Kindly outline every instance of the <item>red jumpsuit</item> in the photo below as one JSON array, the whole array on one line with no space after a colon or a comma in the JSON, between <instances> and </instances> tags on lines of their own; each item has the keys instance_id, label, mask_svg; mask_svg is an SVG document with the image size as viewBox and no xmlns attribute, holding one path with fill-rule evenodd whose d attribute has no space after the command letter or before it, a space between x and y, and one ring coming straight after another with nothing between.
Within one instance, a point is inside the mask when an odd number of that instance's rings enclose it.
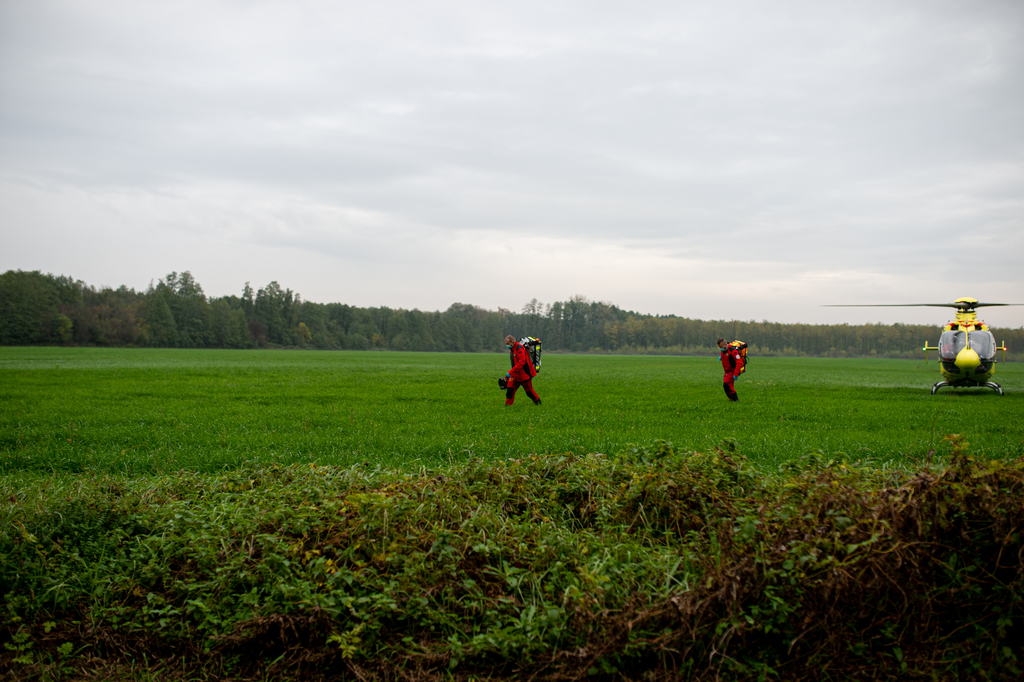
<instances>
[{"instance_id":1,"label":"red jumpsuit","mask_svg":"<svg viewBox=\"0 0 1024 682\"><path fill-rule=\"evenodd\" d=\"M516 391L519 385L523 386L526 393L536 404L541 404L541 400L532 387L532 379L537 373L525 348L520 343L515 342L510 351L510 358L512 367L508 374L508 380L506 390L506 405L512 405Z\"/></svg>"},{"instance_id":2,"label":"red jumpsuit","mask_svg":"<svg viewBox=\"0 0 1024 682\"><path fill-rule=\"evenodd\" d=\"M730 401L738 401L738 397L735 390L734 381L738 375L738 371L742 364L742 358L739 350L732 346L727 346L725 349L721 349L721 360L725 374L723 380L723 388Z\"/></svg>"}]
</instances>

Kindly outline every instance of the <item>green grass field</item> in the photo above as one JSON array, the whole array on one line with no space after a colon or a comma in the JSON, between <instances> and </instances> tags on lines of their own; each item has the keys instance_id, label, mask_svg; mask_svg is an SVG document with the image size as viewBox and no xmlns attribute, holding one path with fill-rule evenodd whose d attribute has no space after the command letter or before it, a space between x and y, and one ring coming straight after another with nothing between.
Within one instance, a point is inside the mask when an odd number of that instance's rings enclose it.
<instances>
[{"instance_id":1,"label":"green grass field","mask_svg":"<svg viewBox=\"0 0 1024 682\"><path fill-rule=\"evenodd\" d=\"M495 380L505 372L507 358L497 354L112 349L2 348L0 356L0 473L102 472L135 475L188 469L209 472L251 464L311 462L344 465L358 462L397 467L431 466L478 456L487 460L553 452L617 452L628 446L666 438L680 448L705 450L730 437L754 464L771 469L810 450L888 466L916 463L948 433L965 433L974 452L993 459L1024 455L1024 364L1000 365L996 378L1004 385L1005 397L980 389L928 393L939 376L935 363L895 360L752 358L749 372L737 383L741 402L732 405L723 396L717 353L702 357L605 356L547 354L535 386L545 404L534 407L520 390L515 407L506 408Z\"/></svg>"},{"instance_id":2,"label":"green grass field","mask_svg":"<svg viewBox=\"0 0 1024 682\"><path fill-rule=\"evenodd\" d=\"M536 407L523 395L508 409L496 384L508 361L500 354L0 348L0 679L251 680L599 680L610 682L669 679L1021 679L1024 654L1024 569L1021 565L1024 490L1024 364L999 367L1005 397L984 389L929 394L938 369L921 361L754 358L739 385L740 403L725 400L717 354L700 357L548 355L535 385L545 404Z\"/></svg>"}]
</instances>

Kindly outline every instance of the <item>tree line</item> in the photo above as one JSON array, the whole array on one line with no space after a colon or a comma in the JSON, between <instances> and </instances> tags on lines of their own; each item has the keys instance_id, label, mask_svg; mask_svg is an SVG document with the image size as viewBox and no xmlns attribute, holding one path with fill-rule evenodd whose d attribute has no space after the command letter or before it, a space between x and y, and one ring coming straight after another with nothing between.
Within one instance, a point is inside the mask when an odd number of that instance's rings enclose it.
<instances>
[{"instance_id":1,"label":"tree line","mask_svg":"<svg viewBox=\"0 0 1024 682\"><path fill-rule=\"evenodd\" d=\"M935 343L942 326L897 324L837 325L786 324L766 322L709 320L642 314L580 296L546 305L533 299L519 311L489 310L471 304L453 303L447 310L434 312L306 301L275 281L255 290L247 282L238 296L208 297L190 272L172 272L142 292L124 286L97 288L66 276L11 270L0 275L0 345L75 345L123 347L246 348L382 349L428 351L502 351L504 335L541 337L545 351L685 354L713 352L717 338L743 339L755 355L855 357L920 357L923 342ZM1024 359L1024 330L994 329L998 342L1006 341L1013 359Z\"/></svg>"}]
</instances>

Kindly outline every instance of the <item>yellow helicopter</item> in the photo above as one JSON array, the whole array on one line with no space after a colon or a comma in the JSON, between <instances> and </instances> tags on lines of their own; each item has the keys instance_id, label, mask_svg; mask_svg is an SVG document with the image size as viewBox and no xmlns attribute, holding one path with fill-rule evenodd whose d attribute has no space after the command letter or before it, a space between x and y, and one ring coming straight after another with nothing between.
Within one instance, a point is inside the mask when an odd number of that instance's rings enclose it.
<instances>
[{"instance_id":1,"label":"yellow helicopter","mask_svg":"<svg viewBox=\"0 0 1024 682\"><path fill-rule=\"evenodd\" d=\"M942 387L987 387L1003 395L1002 386L991 380L996 362L996 351L1003 351L1003 361L1005 362L1005 344L998 346L987 324L977 319L976 309L982 307L1023 305L1000 303L982 303L973 298L957 298L953 303L825 306L830 307L950 307L956 309L956 320L945 324L937 346L929 346L926 341L924 348L926 363L929 351L938 351L943 380L935 383L930 391L933 395Z\"/></svg>"}]
</instances>

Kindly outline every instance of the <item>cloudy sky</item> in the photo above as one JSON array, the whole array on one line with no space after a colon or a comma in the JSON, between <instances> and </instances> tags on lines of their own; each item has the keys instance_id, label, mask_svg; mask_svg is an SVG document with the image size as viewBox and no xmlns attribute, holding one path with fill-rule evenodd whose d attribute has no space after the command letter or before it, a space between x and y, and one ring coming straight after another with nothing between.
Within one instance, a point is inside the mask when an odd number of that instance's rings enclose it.
<instances>
[{"instance_id":1,"label":"cloudy sky","mask_svg":"<svg viewBox=\"0 0 1024 682\"><path fill-rule=\"evenodd\" d=\"M437 310L457 301L517 310L533 297L547 303L580 294L641 312L790 322L943 321L947 312L933 309L827 309L825 303L941 302L961 296L1024 303L1024 1L621 2L581 1L180 2L4 0L0 5L0 268L63 273L96 285L144 287L171 271L190 270L211 296L278 281L310 300ZM997 326L1024 326L1024 308L1005 308L984 315Z\"/></svg>"}]
</instances>

